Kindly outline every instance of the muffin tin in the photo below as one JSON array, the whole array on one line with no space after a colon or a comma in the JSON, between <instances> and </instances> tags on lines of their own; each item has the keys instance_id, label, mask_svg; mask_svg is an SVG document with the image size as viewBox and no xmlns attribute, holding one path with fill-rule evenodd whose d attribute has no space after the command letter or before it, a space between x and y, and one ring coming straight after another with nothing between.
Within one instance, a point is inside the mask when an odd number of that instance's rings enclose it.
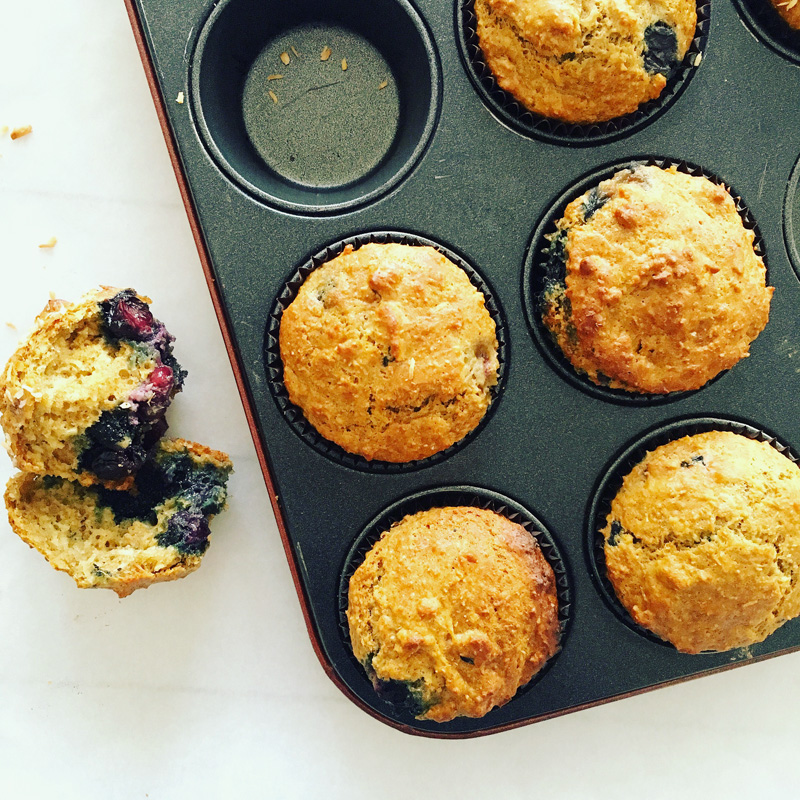
<instances>
[{"instance_id":1,"label":"muffin tin","mask_svg":"<svg viewBox=\"0 0 800 800\"><path fill-rule=\"evenodd\" d=\"M333 4L316 0L126 0L248 417L314 648L326 672L351 700L376 718L405 732L438 737L464 737L499 731L800 647L800 620L790 621L765 641L746 650L690 656L645 636L607 596L594 542L597 490L610 468L645 436L658 429L679 437L712 418L766 432L796 451L800 442L800 424L790 399L800 394L800 195L800 138L800 47L791 35L780 47L752 21L753 0L699 5L704 22L684 65L656 109L612 130L582 132L512 121L487 94L470 41L463 0L343 0ZM733 188L754 222L775 292L770 321L746 359L699 391L647 401L623 395L606 396L557 365L535 329L532 265L536 259L535 233L583 181L630 161L650 159L693 164ZM430 241L461 258L486 289L496 319L502 321L503 377L486 420L469 439L440 455L401 469L332 453L283 397L274 340L281 306L305 273L343 243L390 235ZM457 719L445 724L414 720L381 701L349 650L341 597L346 577L376 529L400 509L441 502L443 497L504 505L541 532L545 553L556 559L563 604L562 650L543 673L508 704L479 719ZM269 128L265 98L288 117ZM268 164L258 154L280 136ZM342 83L363 69L361 89ZM270 53L277 53L276 77L268 81Z\"/></svg>"}]
</instances>

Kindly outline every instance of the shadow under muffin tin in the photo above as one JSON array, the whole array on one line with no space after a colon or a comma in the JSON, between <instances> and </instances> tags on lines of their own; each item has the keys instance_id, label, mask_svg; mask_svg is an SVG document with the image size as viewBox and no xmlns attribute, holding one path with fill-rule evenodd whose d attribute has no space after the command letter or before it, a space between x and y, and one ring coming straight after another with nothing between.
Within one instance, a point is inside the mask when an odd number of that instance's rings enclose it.
<instances>
[{"instance_id":1,"label":"shadow under muffin tin","mask_svg":"<svg viewBox=\"0 0 800 800\"><path fill-rule=\"evenodd\" d=\"M191 219L315 650L326 672L355 704L382 721L411 734L458 738L498 731L800 647L800 620L791 621L749 652L684 655L639 633L614 609L600 586L589 524L595 490L611 465L647 432L698 419L738 420L799 450L800 423L787 398L800 394L800 334L796 322L800 283L790 260L800 252L799 141L785 132L800 129L800 47L784 53L745 24L744 2L707 4L692 74L647 118L594 138L524 130L493 107L478 84L465 42L462 0L362 0L277 2L273 0L126 0ZM574 193L580 181L633 160L672 159L694 165L734 189L757 225L775 293L769 322L742 362L701 389L659 402L621 402L585 388L556 370L527 322L533 276L526 261L537 224ZM398 230L457 253L486 281L503 327L503 380L485 422L451 452L396 470L373 469L324 452L288 419L280 402L280 368L269 353L276 306L290 278L333 244ZM561 651L542 675L507 704L479 719L458 719L440 725L412 720L381 701L353 657L341 624L340 597L349 557L372 521L426 493L455 491L468 486L475 496L496 495L536 515L568 566L570 627ZM322 151L325 158L301 167L295 160ZM262 158L272 130L284 137ZM287 114L274 128L267 113ZM359 91L344 82L357 76Z\"/></svg>"}]
</instances>

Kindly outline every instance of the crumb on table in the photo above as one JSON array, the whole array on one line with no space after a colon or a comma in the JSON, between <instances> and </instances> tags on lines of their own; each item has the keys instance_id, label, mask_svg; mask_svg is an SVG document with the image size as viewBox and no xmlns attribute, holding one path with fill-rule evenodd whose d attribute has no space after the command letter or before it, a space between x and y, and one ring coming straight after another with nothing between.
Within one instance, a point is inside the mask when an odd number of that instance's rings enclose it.
<instances>
[{"instance_id":1,"label":"crumb on table","mask_svg":"<svg viewBox=\"0 0 800 800\"><path fill-rule=\"evenodd\" d=\"M297 57L301 57L299 56L301 55L294 46L291 46L292 53Z\"/></svg>"},{"instance_id":2,"label":"crumb on table","mask_svg":"<svg viewBox=\"0 0 800 800\"><path fill-rule=\"evenodd\" d=\"M388 85L388 80L384 80L379 84L378 89L381 90L385 89Z\"/></svg>"},{"instance_id":3,"label":"crumb on table","mask_svg":"<svg viewBox=\"0 0 800 800\"><path fill-rule=\"evenodd\" d=\"M290 58L289 54L285 51L280 54L280 59L284 65L288 65L290 62Z\"/></svg>"},{"instance_id":4,"label":"crumb on table","mask_svg":"<svg viewBox=\"0 0 800 800\"><path fill-rule=\"evenodd\" d=\"M180 91L177 96L175 101L179 104L183 104L184 102L185 96L183 91Z\"/></svg>"},{"instance_id":5,"label":"crumb on table","mask_svg":"<svg viewBox=\"0 0 800 800\"><path fill-rule=\"evenodd\" d=\"M346 71L348 67L347 60L343 57L341 64L342 71Z\"/></svg>"},{"instance_id":6,"label":"crumb on table","mask_svg":"<svg viewBox=\"0 0 800 800\"><path fill-rule=\"evenodd\" d=\"M13 141L14 140L20 138L29 134L32 132L32 125L27 125L13 128L10 134Z\"/></svg>"},{"instance_id":7,"label":"crumb on table","mask_svg":"<svg viewBox=\"0 0 800 800\"><path fill-rule=\"evenodd\" d=\"M319 58L323 61L327 61L330 57L332 55L332 51L330 47L326 45L323 49Z\"/></svg>"},{"instance_id":8,"label":"crumb on table","mask_svg":"<svg viewBox=\"0 0 800 800\"><path fill-rule=\"evenodd\" d=\"M278 103L278 98L274 91L269 90L269 95L275 105L276 104Z\"/></svg>"},{"instance_id":9,"label":"crumb on table","mask_svg":"<svg viewBox=\"0 0 800 800\"><path fill-rule=\"evenodd\" d=\"M57 238L54 236L50 238L50 239L43 243L37 246L41 249L52 249L57 243Z\"/></svg>"}]
</instances>

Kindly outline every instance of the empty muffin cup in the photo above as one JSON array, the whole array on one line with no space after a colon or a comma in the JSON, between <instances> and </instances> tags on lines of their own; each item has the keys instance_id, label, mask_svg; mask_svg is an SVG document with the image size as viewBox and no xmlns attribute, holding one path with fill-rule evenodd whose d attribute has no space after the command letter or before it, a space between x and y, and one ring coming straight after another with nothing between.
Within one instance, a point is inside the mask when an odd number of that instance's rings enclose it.
<instances>
[{"instance_id":1,"label":"empty muffin cup","mask_svg":"<svg viewBox=\"0 0 800 800\"><path fill-rule=\"evenodd\" d=\"M294 212L310 214L336 213L368 202L388 191L412 169L427 146L439 112L440 70L432 40L420 16L406 0L379 0L332 4L314 0L298 0L292 3L224 0L214 7L199 35L191 67L191 89L193 109L200 133L212 157L229 178L259 200Z\"/></svg>"}]
</instances>

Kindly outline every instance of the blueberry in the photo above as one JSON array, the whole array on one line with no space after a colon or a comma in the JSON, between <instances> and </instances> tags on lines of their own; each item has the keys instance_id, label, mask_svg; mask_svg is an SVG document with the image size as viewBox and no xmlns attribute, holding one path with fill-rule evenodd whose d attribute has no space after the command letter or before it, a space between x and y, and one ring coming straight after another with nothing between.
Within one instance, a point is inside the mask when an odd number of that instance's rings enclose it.
<instances>
[{"instance_id":1,"label":"blueberry","mask_svg":"<svg viewBox=\"0 0 800 800\"><path fill-rule=\"evenodd\" d=\"M706 464L702 455L698 455L693 457L688 461L684 461L680 462L680 466L686 468L693 466L697 464Z\"/></svg>"},{"instance_id":2,"label":"blueberry","mask_svg":"<svg viewBox=\"0 0 800 800\"><path fill-rule=\"evenodd\" d=\"M404 710L416 717L424 713L430 708L431 704L425 701L423 695L424 681L420 679L412 682L392 679L385 681L373 676L372 681L374 689L380 697L399 710Z\"/></svg>"},{"instance_id":3,"label":"blueberry","mask_svg":"<svg viewBox=\"0 0 800 800\"><path fill-rule=\"evenodd\" d=\"M126 440L132 440L135 435L134 426L131 419L131 415L124 409L116 409L112 411L104 411L96 422L86 430L86 434L93 442L108 449L118 449L122 447Z\"/></svg>"},{"instance_id":4,"label":"blueberry","mask_svg":"<svg viewBox=\"0 0 800 800\"><path fill-rule=\"evenodd\" d=\"M674 28L666 22L660 20L646 27L644 34L644 49L643 58L645 70L651 74L660 73L668 77L677 66L678 62L678 45L677 38Z\"/></svg>"},{"instance_id":5,"label":"blueberry","mask_svg":"<svg viewBox=\"0 0 800 800\"><path fill-rule=\"evenodd\" d=\"M103 480L120 480L136 472L146 460L146 451L142 448L135 446L131 446L123 450L102 450L91 460L91 471L99 478Z\"/></svg>"},{"instance_id":6,"label":"blueberry","mask_svg":"<svg viewBox=\"0 0 800 800\"><path fill-rule=\"evenodd\" d=\"M617 546L619 536L624 532L623 528L619 521L613 520L611 524L610 534L607 543L611 546Z\"/></svg>"},{"instance_id":7,"label":"blueberry","mask_svg":"<svg viewBox=\"0 0 800 800\"><path fill-rule=\"evenodd\" d=\"M563 285L566 279L567 243L568 229L559 229L552 238L545 254L546 258L544 266L546 274L548 279Z\"/></svg>"},{"instance_id":8,"label":"blueberry","mask_svg":"<svg viewBox=\"0 0 800 800\"><path fill-rule=\"evenodd\" d=\"M583 204L582 210L583 210L584 221L588 221L593 215L597 211L608 202L609 198L606 194L602 192L595 186L587 195L586 199Z\"/></svg>"},{"instance_id":9,"label":"blueberry","mask_svg":"<svg viewBox=\"0 0 800 800\"><path fill-rule=\"evenodd\" d=\"M176 513L169 519L166 531L156 536L157 543L163 547L174 546L184 555L200 555L208 548L210 531L208 522L201 512L189 509L184 509Z\"/></svg>"},{"instance_id":10,"label":"blueberry","mask_svg":"<svg viewBox=\"0 0 800 800\"><path fill-rule=\"evenodd\" d=\"M100 303L103 320L108 333L115 338L122 338L137 341L144 341L154 336L155 320L146 303L138 298L132 289L126 289L108 300Z\"/></svg>"}]
</instances>

